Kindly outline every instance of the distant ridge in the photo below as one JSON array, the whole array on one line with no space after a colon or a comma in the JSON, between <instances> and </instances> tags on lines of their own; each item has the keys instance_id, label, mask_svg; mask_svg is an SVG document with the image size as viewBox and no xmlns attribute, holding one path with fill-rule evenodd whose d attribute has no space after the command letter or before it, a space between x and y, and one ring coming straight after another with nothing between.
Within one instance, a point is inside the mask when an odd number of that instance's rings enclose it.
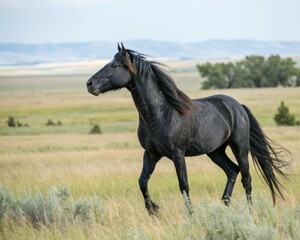
<instances>
[{"instance_id":1,"label":"distant ridge","mask_svg":"<svg viewBox=\"0 0 300 240\"><path fill-rule=\"evenodd\" d=\"M265 56L273 54L288 55L300 55L300 42L292 41L267 41L245 40L213 40L191 43L181 43L161 41L145 40L133 40L131 41L124 41L125 48L126 47L157 58L180 59L195 59L204 60L237 57L242 57L246 55L263 55ZM111 59L117 48L117 42L99 41L95 42L68 43L48 44L32 44L10 43L0 43L0 65L29 65L43 63L64 62L103 59Z\"/></svg>"}]
</instances>

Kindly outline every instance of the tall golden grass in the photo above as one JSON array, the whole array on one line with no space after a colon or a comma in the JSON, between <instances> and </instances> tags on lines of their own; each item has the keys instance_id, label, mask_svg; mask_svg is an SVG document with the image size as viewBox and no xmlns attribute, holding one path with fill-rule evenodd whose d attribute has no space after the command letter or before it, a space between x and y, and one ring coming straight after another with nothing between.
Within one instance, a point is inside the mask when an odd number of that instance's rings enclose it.
<instances>
[{"instance_id":1,"label":"tall golden grass","mask_svg":"<svg viewBox=\"0 0 300 240\"><path fill-rule=\"evenodd\" d=\"M187 163L192 202L195 212L192 217L187 214L179 188L173 163L165 157L160 161L149 183L149 190L154 200L160 207L160 215L153 217L149 216L144 207L143 199L138 187L138 178L141 170L143 151L139 145L135 131L137 124L137 114L128 92L122 91L102 95L96 98L88 94L84 88L84 82L87 77L81 76L75 78L73 86L70 77L43 77L41 81L49 80L45 85L34 88L37 78L23 89L19 88L18 81L22 82L24 78L15 78L12 84L6 79L6 88L0 91L0 184L18 204L32 196L41 193L46 201L50 189L54 187L66 186L71 194L70 202L79 203L95 197L99 198L104 211L101 221L92 220L87 223L72 221L64 225L60 224L33 226L23 214L19 221L12 220L6 208L0 227L0 239L7 239L298 239L300 235L299 229L300 175L300 127L276 127L273 118L280 101L284 101L296 118L300 119L300 88L214 90L200 91L200 79L195 78L193 87L192 77L185 82L184 73L172 73L181 88L194 98L221 93L231 95L244 104L248 105L262 124L267 135L291 151L293 157L292 174L289 181L282 182L286 189L286 201L280 200L275 208L271 204L271 196L268 189L259 178L251 163L251 171L253 178L253 215L249 214L243 189L239 178L233 193L232 206L226 209L219 201L225 185L225 174L204 155L187 159ZM10 115L31 126L26 130L22 128L8 129L5 122ZM102 135L89 135L91 123L99 123L103 131ZM46 127L45 123L48 118L62 121L64 126ZM56 85L48 88L53 78Z\"/></svg>"}]
</instances>

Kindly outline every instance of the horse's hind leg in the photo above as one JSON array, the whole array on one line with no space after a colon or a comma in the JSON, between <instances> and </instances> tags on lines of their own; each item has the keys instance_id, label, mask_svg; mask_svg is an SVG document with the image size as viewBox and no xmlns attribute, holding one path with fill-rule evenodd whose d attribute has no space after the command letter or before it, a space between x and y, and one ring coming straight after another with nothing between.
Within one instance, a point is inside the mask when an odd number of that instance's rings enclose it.
<instances>
[{"instance_id":1,"label":"horse's hind leg","mask_svg":"<svg viewBox=\"0 0 300 240\"><path fill-rule=\"evenodd\" d=\"M234 141L237 143L230 144L230 146L237 160L241 174L242 178L241 180L246 194L247 200L250 205L252 204L251 194L252 190L251 177L249 170L249 163L248 158L249 148L249 144L242 141Z\"/></svg>"},{"instance_id":2,"label":"horse's hind leg","mask_svg":"<svg viewBox=\"0 0 300 240\"><path fill-rule=\"evenodd\" d=\"M224 146L222 146L216 150L208 154L207 154L211 159L216 164L223 169L226 174L227 178L227 181L225 189L222 197L222 201L228 206L230 202L230 200L233 190L237 175L238 175L239 171L239 167L229 159L225 152L226 146L225 144Z\"/></svg>"}]
</instances>

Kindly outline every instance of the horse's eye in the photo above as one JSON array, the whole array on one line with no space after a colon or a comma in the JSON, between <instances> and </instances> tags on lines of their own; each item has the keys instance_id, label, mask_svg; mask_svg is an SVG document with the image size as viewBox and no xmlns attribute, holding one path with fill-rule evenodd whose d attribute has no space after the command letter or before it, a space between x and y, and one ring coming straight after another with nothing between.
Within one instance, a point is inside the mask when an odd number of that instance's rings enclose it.
<instances>
[{"instance_id":1,"label":"horse's eye","mask_svg":"<svg viewBox=\"0 0 300 240\"><path fill-rule=\"evenodd\" d=\"M111 67L115 68L116 67L119 65L113 62L111 63Z\"/></svg>"}]
</instances>

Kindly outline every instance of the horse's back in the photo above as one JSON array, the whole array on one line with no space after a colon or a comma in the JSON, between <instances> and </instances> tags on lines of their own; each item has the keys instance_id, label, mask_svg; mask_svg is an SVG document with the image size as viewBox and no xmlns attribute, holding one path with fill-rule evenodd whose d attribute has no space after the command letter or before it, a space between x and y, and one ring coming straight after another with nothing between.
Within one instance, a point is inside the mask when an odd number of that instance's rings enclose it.
<instances>
[{"instance_id":1,"label":"horse's back","mask_svg":"<svg viewBox=\"0 0 300 240\"><path fill-rule=\"evenodd\" d=\"M227 95L219 94L218 95L214 95L203 98L194 99L194 101L199 102L208 102L212 103L220 101L229 105L234 106L238 106L242 107L240 103L235 99Z\"/></svg>"},{"instance_id":2,"label":"horse's back","mask_svg":"<svg viewBox=\"0 0 300 240\"><path fill-rule=\"evenodd\" d=\"M217 94L219 95L213 95L208 97L196 99L193 101L197 102L205 108L205 107L209 105L211 107L215 108L215 110L221 112L223 116L224 114L228 117L232 118L233 121L235 117L241 118L239 117L244 117L248 118L245 110L241 104L235 99L227 95Z\"/></svg>"}]
</instances>

